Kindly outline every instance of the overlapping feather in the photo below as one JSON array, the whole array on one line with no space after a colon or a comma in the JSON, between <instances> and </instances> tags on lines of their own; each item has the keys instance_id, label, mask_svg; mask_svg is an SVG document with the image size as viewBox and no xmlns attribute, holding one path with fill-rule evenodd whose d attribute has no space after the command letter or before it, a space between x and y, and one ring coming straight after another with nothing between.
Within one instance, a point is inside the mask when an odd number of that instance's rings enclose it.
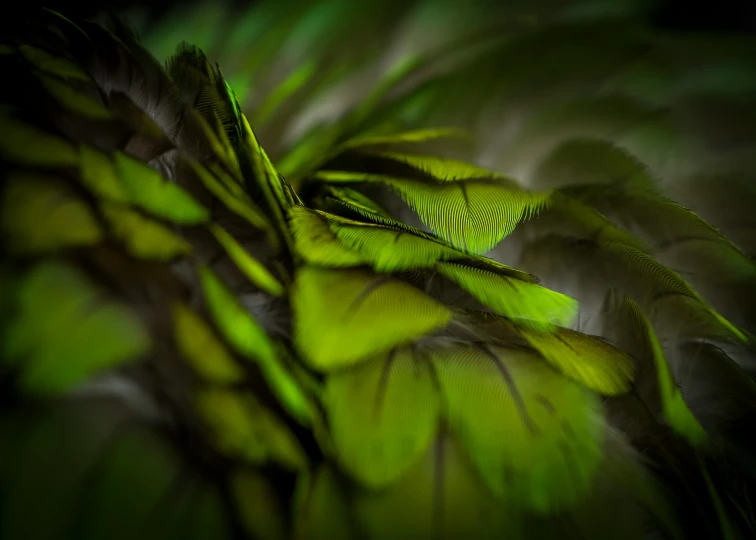
<instances>
[{"instance_id":1,"label":"overlapping feather","mask_svg":"<svg viewBox=\"0 0 756 540\"><path fill-rule=\"evenodd\" d=\"M33 476L26 487L10 460L0 470L8 485L0 494L3 530L12 537L25 526L43 538L116 536L283 538L642 538L651 529L663 537L747 537L756 525L747 507L754 480L752 421L756 398L751 372L754 275L749 208L755 133L747 127L756 72L747 60L756 46L751 38L673 36L643 26L630 2L515 2L500 8L480 2L392 2L357 8L353 2L334 0L321 4L264 2L242 13L209 4L174 14L147 33L146 46L163 57L186 39L204 50L183 44L164 70L117 17L100 26L47 12L19 24L4 43L0 63L26 87L4 86L0 151L3 161L2 371L8 395L1 427L12 455L43 454L51 438L75 441L62 458L89 472L81 486L50 464L44 511L55 518L26 525L43 477ZM82 429L127 417L137 435L81 436ZM211 30L173 37L212 19L232 24L223 35ZM726 205L728 187L739 185L740 207ZM72 503L98 497L94 514ZM691 186L701 186L717 197L689 196Z\"/></svg>"}]
</instances>

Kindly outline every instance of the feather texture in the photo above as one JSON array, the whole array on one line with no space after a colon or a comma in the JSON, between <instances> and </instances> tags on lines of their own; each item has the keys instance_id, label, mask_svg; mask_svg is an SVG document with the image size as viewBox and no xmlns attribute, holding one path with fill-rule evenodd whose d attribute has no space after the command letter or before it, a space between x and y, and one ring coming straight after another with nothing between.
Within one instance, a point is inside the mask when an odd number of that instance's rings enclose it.
<instances>
[{"instance_id":1,"label":"feather texture","mask_svg":"<svg viewBox=\"0 0 756 540\"><path fill-rule=\"evenodd\" d=\"M369 3L328 0L320 4L262 2L244 10L219 3L190 6L160 22L143 43L122 17L105 14L98 23L43 10L3 21L0 64L10 82L0 88L1 226L0 301L0 453L0 536L49 539L102 537L318 539L333 538L748 538L756 531L751 502L756 481L753 299L756 291L753 208L755 42L751 36L672 34L645 24L645 7L607 0L456 3L428 1ZM196 34L177 35L201 21L217 21Z\"/></svg>"}]
</instances>

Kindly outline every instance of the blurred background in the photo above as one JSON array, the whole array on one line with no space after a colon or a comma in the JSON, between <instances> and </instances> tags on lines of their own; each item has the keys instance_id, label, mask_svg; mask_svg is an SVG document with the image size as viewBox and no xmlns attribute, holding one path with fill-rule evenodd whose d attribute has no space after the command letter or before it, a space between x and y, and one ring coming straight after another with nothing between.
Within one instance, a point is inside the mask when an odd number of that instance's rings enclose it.
<instances>
[{"instance_id":1,"label":"blurred background","mask_svg":"<svg viewBox=\"0 0 756 540\"><path fill-rule=\"evenodd\" d=\"M724 30L756 33L756 2L749 0L723 0L715 2L692 2L685 0L661 0L657 2L646 2L636 0L637 4L648 3L647 17L655 26L674 29ZM144 1L122 0L106 2L89 0L81 2L70 0L57 1L53 0L47 2L35 0L29 4L44 6L71 14L86 16L92 16L102 9L107 8L120 11L146 29L158 19L171 12L185 10L195 2L186 2L174 0ZM258 3L254 1L234 0L224 2L212 3L216 5L230 4L240 9Z\"/></svg>"}]
</instances>

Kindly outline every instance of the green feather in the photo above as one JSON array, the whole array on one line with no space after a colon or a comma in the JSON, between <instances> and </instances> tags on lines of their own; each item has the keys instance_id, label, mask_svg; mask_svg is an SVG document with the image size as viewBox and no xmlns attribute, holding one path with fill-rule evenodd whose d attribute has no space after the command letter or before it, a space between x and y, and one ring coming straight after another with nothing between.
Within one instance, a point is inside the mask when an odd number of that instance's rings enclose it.
<instances>
[{"instance_id":1,"label":"green feather","mask_svg":"<svg viewBox=\"0 0 756 540\"><path fill-rule=\"evenodd\" d=\"M65 263L50 261L40 264L27 274L20 286L17 298L17 315L8 327L2 347L4 358L20 371L20 386L29 393L46 395L63 393L101 373L139 358L150 351L151 337L140 319L131 309L112 299L87 279L80 271Z\"/></svg>"},{"instance_id":2,"label":"green feather","mask_svg":"<svg viewBox=\"0 0 756 540\"><path fill-rule=\"evenodd\" d=\"M181 355L186 358L196 372L207 382L219 384L231 384L243 380L243 372L223 343L197 313L183 303L175 302L173 308L174 339Z\"/></svg>"},{"instance_id":3,"label":"green feather","mask_svg":"<svg viewBox=\"0 0 756 540\"><path fill-rule=\"evenodd\" d=\"M302 357L315 369L326 371L354 364L371 354L378 353L409 342L444 326L450 321L451 314L445 307L420 291L401 281L360 270L328 270L306 265L298 270L291 292L295 344Z\"/></svg>"},{"instance_id":4,"label":"green feather","mask_svg":"<svg viewBox=\"0 0 756 540\"><path fill-rule=\"evenodd\" d=\"M633 380L633 360L628 354L612 346L603 340L564 328L549 332L540 331L525 327L517 331L556 369L571 379L594 391L608 395L622 394L630 391Z\"/></svg>"},{"instance_id":5,"label":"green feather","mask_svg":"<svg viewBox=\"0 0 756 540\"><path fill-rule=\"evenodd\" d=\"M482 253L492 248L513 231L517 224L535 214L548 204L549 194L530 193L515 189L495 180L468 179L442 183L419 181L373 174L330 171L318 172L315 177L326 182L343 183L378 183L388 186L397 193L431 230L458 248L475 253Z\"/></svg>"},{"instance_id":6,"label":"green feather","mask_svg":"<svg viewBox=\"0 0 756 540\"><path fill-rule=\"evenodd\" d=\"M169 261L191 253L192 249L191 245L164 225L144 216L125 206L105 201L100 205L100 209L110 227L110 233L124 244L126 251L135 257L148 260Z\"/></svg>"},{"instance_id":7,"label":"green feather","mask_svg":"<svg viewBox=\"0 0 756 540\"><path fill-rule=\"evenodd\" d=\"M9 162L44 168L67 167L77 166L78 159L76 148L72 143L3 114L0 117L3 127L0 131L0 156Z\"/></svg>"},{"instance_id":8,"label":"green feather","mask_svg":"<svg viewBox=\"0 0 756 540\"><path fill-rule=\"evenodd\" d=\"M666 423L693 446L698 446L708 443L708 435L686 404L679 387L674 379L661 346L650 322L636 302L626 298L624 306L631 314L643 337L643 341L647 349L646 353L650 356L653 361L662 408L662 414Z\"/></svg>"},{"instance_id":9,"label":"green feather","mask_svg":"<svg viewBox=\"0 0 756 540\"><path fill-rule=\"evenodd\" d=\"M58 251L62 249L94 245L100 243L104 237L103 230L89 206L57 177L31 173L15 173L8 179L1 196L0 213L0 225L9 249L16 253L37 254Z\"/></svg>"},{"instance_id":10,"label":"green feather","mask_svg":"<svg viewBox=\"0 0 756 540\"><path fill-rule=\"evenodd\" d=\"M209 212L187 192L179 186L165 179L157 172L145 164L135 159L120 153L115 153L114 158L116 168L120 179L133 204L155 216L183 225L192 225L204 222L209 218Z\"/></svg>"},{"instance_id":11,"label":"green feather","mask_svg":"<svg viewBox=\"0 0 756 540\"><path fill-rule=\"evenodd\" d=\"M307 458L299 443L285 424L271 411L262 405L253 394L246 392L215 388L200 391L197 397L197 405L200 413L211 429L213 438L219 449L226 454L257 464L273 461L293 470L301 470L307 466Z\"/></svg>"},{"instance_id":12,"label":"green feather","mask_svg":"<svg viewBox=\"0 0 756 540\"><path fill-rule=\"evenodd\" d=\"M293 237L294 246L297 254L310 264L331 267L347 267L360 266L366 263L362 256L355 251L348 248L341 243L331 229L325 216L303 206L293 206L289 211L289 222Z\"/></svg>"},{"instance_id":13,"label":"green feather","mask_svg":"<svg viewBox=\"0 0 756 540\"><path fill-rule=\"evenodd\" d=\"M428 449L436 432L440 417L440 401L429 359L411 348L404 348L376 355L359 364L328 375L323 401L338 461L347 473L361 483L371 488L384 488L402 477Z\"/></svg>"},{"instance_id":14,"label":"green feather","mask_svg":"<svg viewBox=\"0 0 756 540\"><path fill-rule=\"evenodd\" d=\"M252 256L227 232L217 224L213 223L207 225L210 231L242 273L256 286L274 296L282 296L284 293L284 289L280 282L269 272L265 266Z\"/></svg>"},{"instance_id":15,"label":"green feather","mask_svg":"<svg viewBox=\"0 0 756 540\"><path fill-rule=\"evenodd\" d=\"M454 346L433 350L431 356L444 400L450 427L464 444L484 481L494 494L507 500L507 504L516 504L545 514L577 504L591 486L601 460L605 428L598 399L574 383L563 377L536 357L515 349L492 348L482 346Z\"/></svg>"},{"instance_id":16,"label":"green feather","mask_svg":"<svg viewBox=\"0 0 756 540\"><path fill-rule=\"evenodd\" d=\"M577 303L574 299L531 282L521 280L519 271L500 265L476 266L454 261L437 263L434 268L441 274L461 287L496 313L514 319L535 328L550 329L553 325L564 326L570 325L577 313Z\"/></svg>"}]
</instances>

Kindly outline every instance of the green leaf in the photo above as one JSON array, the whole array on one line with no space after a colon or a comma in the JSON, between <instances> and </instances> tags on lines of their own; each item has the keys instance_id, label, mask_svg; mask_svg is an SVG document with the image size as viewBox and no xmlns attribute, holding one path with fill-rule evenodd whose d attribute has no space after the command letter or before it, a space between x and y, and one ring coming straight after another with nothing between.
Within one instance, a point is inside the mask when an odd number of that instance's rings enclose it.
<instances>
[{"instance_id":1,"label":"green leaf","mask_svg":"<svg viewBox=\"0 0 756 540\"><path fill-rule=\"evenodd\" d=\"M633 379L633 360L628 354L600 339L564 328L549 332L539 331L527 328L522 328L517 331L556 369L571 379L594 391L608 395L622 394L630 390Z\"/></svg>"},{"instance_id":2,"label":"green leaf","mask_svg":"<svg viewBox=\"0 0 756 540\"><path fill-rule=\"evenodd\" d=\"M75 146L64 139L45 132L32 126L2 114L1 120L4 128L0 131L0 155L9 162L38 167L52 168L59 167L71 167L77 164L78 158Z\"/></svg>"},{"instance_id":3,"label":"green leaf","mask_svg":"<svg viewBox=\"0 0 756 540\"><path fill-rule=\"evenodd\" d=\"M580 501L589 489L602 459L602 448L605 429L599 400L580 386L563 377L533 355L521 350L460 345L432 350L431 356L445 402L450 427L463 443L485 482L495 495L540 513L545 513L567 508Z\"/></svg>"},{"instance_id":4,"label":"green leaf","mask_svg":"<svg viewBox=\"0 0 756 540\"><path fill-rule=\"evenodd\" d=\"M288 210L289 222L292 233L295 250L307 263L329 267L345 267L360 266L367 263L358 253L345 247L338 239L330 228L327 220L323 215L303 206L295 205Z\"/></svg>"},{"instance_id":5,"label":"green leaf","mask_svg":"<svg viewBox=\"0 0 756 540\"><path fill-rule=\"evenodd\" d=\"M312 415L312 406L294 377L280 363L273 345L264 330L242 305L235 296L208 267L200 267L200 275L208 309L219 330L233 348L245 357L257 362L267 382L284 407L298 420L306 423Z\"/></svg>"},{"instance_id":6,"label":"green leaf","mask_svg":"<svg viewBox=\"0 0 756 540\"><path fill-rule=\"evenodd\" d=\"M187 359L194 369L205 381L222 384L232 384L242 380L244 373L226 348L200 316L183 303L175 302L173 306L174 339L182 356Z\"/></svg>"},{"instance_id":7,"label":"green leaf","mask_svg":"<svg viewBox=\"0 0 756 540\"><path fill-rule=\"evenodd\" d=\"M274 296L282 296L285 292L283 287L279 281L274 278L267 268L254 258L227 232L215 223L210 223L208 227L210 231L239 269L254 285Z\"/></svg>"},{"instance_id":8,"label":"green leaf","mask_svg":"<svg viewBox=\"0 0 756 540\"><path fill-rule=\"evenodd\" d=\"M106 107L83 93L78 92L73 88L67 84L53 77L39 74L38 77L47 91L51 94L56 101L68 111L95 120L108 120L113 118L112 112Z\"/></svg>"},{"instance_id":9,"label":"green leaf","mask_svg":"<svg viewBox=\"0 0 756 540\"><path fill-rule=\"evenodd\" d=\"M471 264L468 260L458 262L444 262L436 264L435 269L441 274L457 284L496 313L537 328L550 329L553 325L564 326L570 325L577 313L577 302L572 298L523 279L521 275L532 277L524 273L488 260L486 266Z\"/></svg>"},{"instance_id":10,"label":"green leaf","mask_svg":"<svg viewBox=\"0 0 756 540\"><path fill-rule=\"evenodd\" d=\"M291 298L294 321L294 342L300 353L314 369L329 370L350 365L371 354L376 354L406 343L446 325L452 316L449 310L422 292L403 282L361 270L330 270L309 266L299 268L292 287Z\"/></svg>"},{"instance_id":11,"label":"green leaf","mask_svg":"<svg viewBox=\"0 0 756 540\"><path fill-rule=\"evenodd\" d=\"M79 148L80 156L79 162L80 170L80 178L85 187L95 195L109 201L120 203L126 203L130 202L129 196L121 182L113 163L107 155L89 146L81 144Z\"/></svg>"},{"instance_id":12,"label":"green leaf","mask_svg":"<svg viewBox=\"0 0 756 540\"><path fill-rule=\"evenodd\" d=\"M427 450L437 430L440 410L440 401L429 361L410 347L376 355L355 366L331 374L328 378L323 401L339 462L350 475L368 487L378 489L392 484L408 471Z\"/></svg>"},{"instance_id":13,"label":"green leaf","mask_svg":"<svg viewBox=\"0 0 756 540\"><path fill-rule=\"evenodd\" d=\"M635 323L642 333L648 353L653 360L664 419L670 427L693 446L699 446L708 442L709 438L707 433L687 406L680 390L673 376L661 346L650 322L637 303L631 299L625 298L624 308L629 311Z\"/></svg>"},{"instance_id":14,"label":"green leaf","mask_svg":"<svg viewBox=\"0 0 756 540\"><path fill-rule=\"evenodd\" d=\"M511 233L519 222L529 218L549 203L549 194L530 193L509 187L499 181L481 179L446 182L418 181L387 176L350 172L325 171L317 173L315 177L326 182L346 183L377 182L392 188L418 215L424 224L455 247L475 253L480 253L490 250L502 239Z\"/></svg>"},{"instance_id":15,"label":"green leaf","mask_svg":"<svg viewBox=\"0 0 756 540\"><path fill-rule=\"evenodd\" d=\"M140 161L116 151L114 156L116 168L122 183L132 203L147 212L172 222L184 225L193 225L206 221L209 217L209 212L187 192L179 186L163 178L159 173Z\"/></svg>"},{"instance_id":16,"label":"green leaf","mask_svg":"<svg viewBox=\"0 0 756 540\"><path fill-rule=\"evenodd\" d=\"M87 204L73 193L68 186L55 177L26 173L16 173L9 178L2 195L2 203L0 207L0 223L9 249L17 253L44 253L63 249L98 244L103 238L103 232L93 213Z\"/></svg>"},{"instance_id":17,"label":"green leaf","mask_svg":"<svg viewBox=\"0 0 756 540\"><path fill-rule=\"evenodd\" d=\"M48 262L39 265L27 274L18 292L16 317L11 321L2 345L3 355L20 368L21 385L25 390L37 394L57 394L68 390L102 372L144 355L150 348L150 337L140 319L127 307L110 299L90 282L79 270L60 262Z\"/></svg>"},{"instance_id":18,"label":"green leaf","mask_svg":"<svg viewBox=\"0 0 756 540\"><path fill-rule=\"evenodd\" d=\"M257 464L273 461L293 470L301 470L307 466L307 457L297 440L286 425L268 409L259 403L253 394L230 390L215 388L201 391L197 397L197 405L202 416L212 429L214 441L221 451L233 457L238 457Z\"/></svg>"},{"instance_id":19,"label":"green leaf","mask_svg":"<svg viewBox=\"0 0 756 540\"><path fill-rule=\"evenodd\" d=\"M161 261L170 261L178 257L191 253L192 247L185 240L174 233L167 227L154 220L141 215L137 212L125 206L105 201L101 204L100 209L110 226L112 234L124 244L128 252L136 258Z\"/></svg>"}]
</instances>

